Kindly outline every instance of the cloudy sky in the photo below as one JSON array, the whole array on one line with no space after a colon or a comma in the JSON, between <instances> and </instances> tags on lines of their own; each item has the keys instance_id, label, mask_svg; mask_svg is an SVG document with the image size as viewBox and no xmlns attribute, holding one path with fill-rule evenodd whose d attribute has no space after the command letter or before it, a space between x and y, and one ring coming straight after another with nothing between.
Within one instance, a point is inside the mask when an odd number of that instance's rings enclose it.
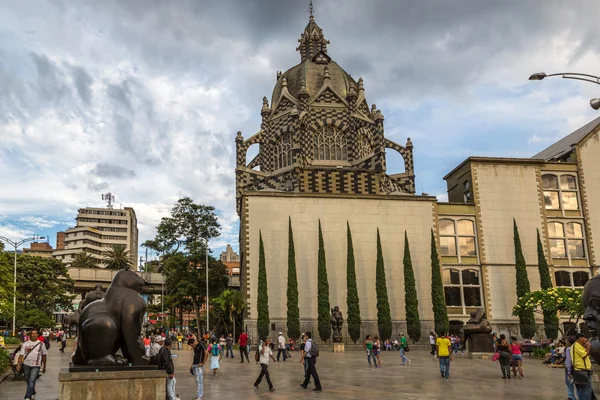
<instances>
[{"instance_id":1,"label":"cloudy sky","mask_svg":"<svg viewBox=\"0 0 600 400\"><path fill-rule=\"evenodd\" d=\"M234 137L239 129L247 138L259 129L262 96L270 97L278 69L284 71L298 63L297 40L308 20L308 0L174 0L0 1L0 234L17 239L36 233L49 236L55 245L55 232L73 226L77 207L102 206L101 193L114 192L118 205L135 207L138 217L141 242L153 236L155 226L180 196L217 207L223 228L222 236L210 244L217 252L230 242L237 249L238 220L235 212ZM598 115L587 105L590 97L600 97L599 86L556 78L534 83L526 79L534 71L600 74L599 1L486 1L315 0L315 18L329 41L329 55L354 77L364 77L367 100L383 110L387 137L402 144L409 136L414 143L417 188L446 200L443 176L468 156L529 157ZM389 156L390 173L401 171L399 156Z\"/></svg>"}]
</instances>

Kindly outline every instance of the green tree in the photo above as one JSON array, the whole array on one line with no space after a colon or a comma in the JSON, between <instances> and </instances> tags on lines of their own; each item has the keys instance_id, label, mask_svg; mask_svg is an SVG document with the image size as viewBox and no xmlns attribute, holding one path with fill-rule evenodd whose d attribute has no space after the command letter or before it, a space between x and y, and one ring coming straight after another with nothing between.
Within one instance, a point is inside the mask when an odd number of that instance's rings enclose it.
<instances>
[{"instance_id":1,"label":"green tree","mask_svg":"<svg viewBox=\"0 0 600 400\"><path fill-rule=\"evenodd\" d=\"M97 260L89 254L83 250L75 254L73 261L71 264L71 268L97 268Z\"/></svg>"},{"instance_id":2,"label":"green tree","mask_svg":"<svg viewBox=\"0 0 600 400\"><path fill-rule=\"evenodd\" d=\"M513 218L514 232L515 264L516 274L516 293L518 299L526 295L530 292L530 284L527 273L526 264L522 249L518 228L515 220ZM536 330L535 317L532 311L529 313L522 313L519 317L521 335L526 338L532 338L535 334Z\"/></svg>"},{"instance_id":3,"label":"green tree","mask_svg":"<svg viewBox=\"0 0 600 400\"><path fill-rule=\"evenodd\" d=\"M318 261L318 323L318 329L321 340L325 342L330 339L331 333L330 313L329 292L329 288L326 264L326 257L320 219L318 231L319 236Z\"/></svg>"},{"instance_id":4,"label":"green tree","mask_svg":"<svg viewBox=\"0 0 600 400\"><path fill-rule=\"evenodd\" d=\"M391 337L392 331L392 324L389 301L388 296L384 262L379 230L377 227L377 250L376 273L376 286L378 330L381 339L386 339Z\"/></svg>"},{"instance_id":5,"label":"green tree","mask_svg":"<svg viewBox=\"0 0 600 400\"><path fill-rule=\"evenodd\" d=\"M288 274L287 297L287 333L289 337L296 339L300 338L300 325L298 299L298 286L295 256L295 251L293 233L291 221L291 217L289 217L288 248Z\"/></svg>"},{"instance_id":6,"label":"green tree","mask_svg":"<svg viewBox=\"0 0 600 400\"><path fill-rule=\"evenodd\" d=\"M431 255L432 277L432 282L431 286L432 294L432 305L434 317L434 325L436 333L440 334L444 332L448 332L449 327L449 323L442 280L441 271L437 249L437 246L434 234L432 228L431 233Z\"/></svg>"},{"instance_id":7,"label":"green tree","mask_svg":"<svg viewBox=\"0 0 600 400\"><path fill-rule=\"evenodd\" d=\"M130 251L126 249L126 245L110 245L107 251L106 250L103 254L105 258L102 260L102 264L108 269L117 270L125 269L128 270L132 269L132 263Z\"/></svg>"},{"instance_id":8,"label":"green tree","mask_svg":"<svg viewBox=\"0 0 600 400\"><path fill-rule=\"evenodd\" d=\"M411 257L407 233L405 230L405 240L403 264L404 268L405 300L405 306L407 329L408 336L415 342L419 340L421 335L420 326L420 321L418 307L418 301L414 274Z\"/></svg>"},{"instance_id":9,"label":"green tree","mask_svg":"<svg viewBox=\"0 0 600 400\"><path fill-rule=\"evenodd\" d=\"M360 311L359 298L356 280L355 262L351 230L347 220L347 315L348 333L355 344L360 337L361 320Z\"/></svg>"},{"instance_id":10,"label":"green tree","mask_svg":"<svg viewBox=\"0 0 600 400\"><path fill-rule=\"evenodd\" d=\"M548 265L544 253L542 242L540 236L539 230L537 230L537 245L538 265L538 269L540 277L541 289L545 290L553 288L553 286ZM558 338L559 320L557 312L547 311L543 312L545 331L547 337L554 340Z\"/></svg>"},{"instance_id":11,"label":"green tree","mask_svg":"<svg viewBox=\"0 0 600 400\"><path fill-rule=\"evenodd\" d=\"M269 318L268 297L267 275L263 241L261 231L259 231L259 255L258 278L257 309L258 313L257 324L258 333L261 340L268 337L270 320Z\"/></svg>"},{"instance_id":12,"label":"green tree","mask_svg":"<svg viewBox=\"0 0 600 400\"><path fill-rule=\"evenodd\" d=\"M233 336L236 337L236 319L242 312L245 306L244 296L237 290L227 289L218 297L211 300L211 319L213 316L222 322L223 326L227 333L232 332ZM228 328L231 323L231 330Z\"/></svg>"}]
</instances>

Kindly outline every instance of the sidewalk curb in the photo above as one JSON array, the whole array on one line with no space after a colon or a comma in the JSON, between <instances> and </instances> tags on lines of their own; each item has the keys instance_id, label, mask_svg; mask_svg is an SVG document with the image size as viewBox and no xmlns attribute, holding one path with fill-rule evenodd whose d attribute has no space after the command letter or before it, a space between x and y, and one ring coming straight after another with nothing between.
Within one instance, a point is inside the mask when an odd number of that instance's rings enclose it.
<instances>
[{"instance_id":1,"label":"sidewalk curb","mask_svg":"<svg viewBox=\"0 0 600 400\"><path fill-rule=\"evenodd\" d=\"M10 369L1 375L0 376L0 384L4 382L12 373L12 372Z\"/></svg>"}]
</instances>

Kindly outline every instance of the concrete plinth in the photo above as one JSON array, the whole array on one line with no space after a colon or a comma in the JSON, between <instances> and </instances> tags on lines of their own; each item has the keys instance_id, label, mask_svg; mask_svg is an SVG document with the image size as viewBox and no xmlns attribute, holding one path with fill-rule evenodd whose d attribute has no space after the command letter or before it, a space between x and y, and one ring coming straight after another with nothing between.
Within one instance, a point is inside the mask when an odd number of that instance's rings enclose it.
<instances>
[{"instance_id":1,"label":"concrete plinth","mask_svg":"<svg viewBox=\"0 0 600 400\"><path fill-rule=\"evenodd\" d=\"M336 353L341 353L345 352L345 347L344 343L333 343L333 352Z\"/></svg>"},{"instance_id":2,"label":"concrete plinth","mask_svg":"<svg viewBox=\"0 0 600 400\"><path fill-rule=\"evenodd\" d=\"M68 369L63 369L59 374L60 389L59 400L84 400L88 399L101 400L164 400L166 396L166 373L162 370L149 370L85 372L68 372Z\"/></svg>"},{"instance_id":3,"label":"concrete plinth","mask_svg":"<svg viewBox=\"0 0 600 400\"><path fill-rule=\"evenodd\" d=\"M482 352L469 352L468 355L469 358L474 359L478 359L491 360L493 356L496 353Z\"/></svg>"},{"instance_id":4,"label":"concrete plinth","mask_svg":"<svg viewBox=\"0 0 600 400\"><path fill-rule=\"evenodd\" d=\"M494 347L493 336L487 333L473 333L469 335L467 343L468 345L469 353L495 353Z\"/></svg>"}]
</instances>

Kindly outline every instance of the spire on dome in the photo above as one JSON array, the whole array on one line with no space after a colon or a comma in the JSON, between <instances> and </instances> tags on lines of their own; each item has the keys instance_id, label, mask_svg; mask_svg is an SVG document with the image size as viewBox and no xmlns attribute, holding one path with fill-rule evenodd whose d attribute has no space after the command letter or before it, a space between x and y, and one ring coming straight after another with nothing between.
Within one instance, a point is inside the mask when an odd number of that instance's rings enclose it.
<instances>
[{"instance_id":1,"label":"spire on dome","mask_svg":"<svg viewBox=\"0 0 600 400\"><path fill-rule=\"evenodd\" d=\"M296 49L301 55L301 62L302 62L313 57L318 53L322 51L326 53L327 51L327 46L330 42L326 40L321 29L314 20L314 8L311 0L309 8L309 22L298 40L300 44Z\"/></svg>"}]
</instances>

